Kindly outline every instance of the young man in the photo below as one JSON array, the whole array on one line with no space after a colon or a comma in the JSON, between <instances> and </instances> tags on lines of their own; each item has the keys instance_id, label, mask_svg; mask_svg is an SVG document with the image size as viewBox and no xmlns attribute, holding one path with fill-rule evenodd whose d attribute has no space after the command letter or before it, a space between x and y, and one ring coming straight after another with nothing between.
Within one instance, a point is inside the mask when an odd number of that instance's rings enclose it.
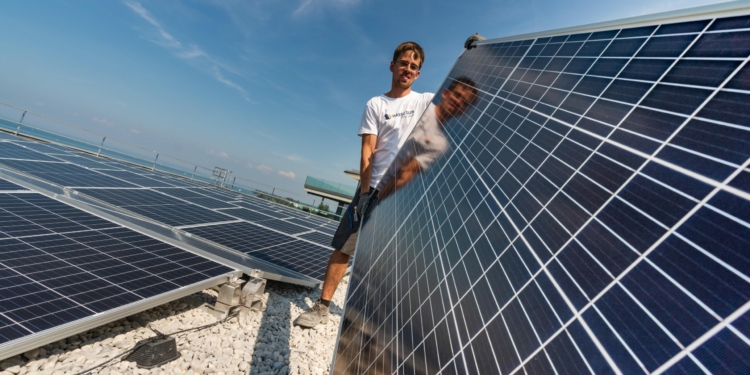
<instances>
[{"instance_id":1,"label":"young man","mask_svg":"<svg viewBox=\"0 0 750 375\"><path fill-rule=\"evenodd\" d=\"M391 89L387 93L374 97L367 102L362 118L358 134L362 137L360 172L360 194L355 196L345 214L334 236L332 243L334 249L328 264L320 298L309 311L299 316L295 323L300 326L310 328L328 321L330 301L348 266L349 261L354 252L361 218L366 213L369 200L380 180L419 118L430 103L433 97L431 93L420 94L412 91L411 86L419 76L421 67L424 61L424 50L415 42L404 42L398 46L394 52L390 67L392 74Z\"/></svg>"},{"instance_id":2,"label":"young man","mask_svg":"<svg viewBox=\"0 0 750 375\"><path fill-rule=\"evenodd\" d=\"M450 140L444 135L444 128L450 120L463 114L466 109L474 102L478 92L473 81L467 77L461 77L452 80L448 87L441 92L441 101L436 105L430 104L399 151L394 161L378 185L378 200L382 201L413 179L417 174L425 171L441 157L450 148Z\"/></svg>"}]
</instances>

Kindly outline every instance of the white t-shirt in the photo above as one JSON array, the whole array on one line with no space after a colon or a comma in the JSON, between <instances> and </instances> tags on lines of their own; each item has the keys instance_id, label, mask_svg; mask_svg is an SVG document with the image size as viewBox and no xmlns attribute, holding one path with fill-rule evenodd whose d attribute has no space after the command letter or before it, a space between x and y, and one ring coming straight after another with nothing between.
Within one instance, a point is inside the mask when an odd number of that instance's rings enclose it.
<instances>
[{"instance_id":1,"label":"white t-shirt","mask_svg":"<svg viewBox=\"0 0 750 375\"><path fill-rule=\"evenodd\" d=\"M439 122L435 111L436 107L434 104L430 103L399 151L395 159L381 180L378 189L382 189L385 184L396 175L403 165L413 159L417 161L422 171L426 170L449 149L450 144L448 138L444 135L443 126Z\"/></svg>"},{"instance_id":2,"label":"white t-shirt","mask_svg":"<svg viewBox=\"0 0 750 375\"><path fill-rule=\"evenodd\" d=\"M372 174L370 185L374 189L395 157L399 149L413 129L417 121L430 103L435 94L429 93L417 93L413 91L403 98L392 98L382 95L372 98L367 103L362 118L358 135L371 134L377 135L377 139L372 162Z\"/></svg>"}]
</instances>

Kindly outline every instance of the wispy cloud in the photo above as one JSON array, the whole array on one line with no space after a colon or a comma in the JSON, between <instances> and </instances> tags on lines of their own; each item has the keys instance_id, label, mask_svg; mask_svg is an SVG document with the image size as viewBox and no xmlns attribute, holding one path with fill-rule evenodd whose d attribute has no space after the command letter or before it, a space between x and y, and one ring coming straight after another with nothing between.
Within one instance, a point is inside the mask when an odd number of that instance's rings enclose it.
<instances>
[{"instance_id":1,"label":"wispy cloud","mask_svg":"<svg viewBox=\"0 0 750 375\"><path fill-rule=\"evenodd\" d=\"M114 123L104 118L92 117L91 120L94 121L94 122L107 127L112 128L116 126Z\"/></svg>"},{"instance_id":2,"label":"wispy cloud","mask_svg":"<svg viewBox=\"0 0 750 375\"><path fill-rule=\"evenodd\" d=\"M295 179L296 176L294 172L291 171L287 172L285 172L280 170L276 172L282 176L291 179Z\"/></svg>"},{"instance_id":3,"label":"wispy cloud","mask_svg":"<svg viewBox=\"0 0 750 375\"><path fill-rule=\"evenodd\" d=\"M263 172L268 173L274 170L272 168L265 165L259 165L255 168Z\"/></svg>"},{"instance_id":4,"label":"wispy cloud","mask_svg":"<svg viewBox=\"0 0 750 375\"><path fill-rule=\"evenodd\" d=\"M360 2L360 0L335 0L331 1L311 0L302 0L299 6L295 10L292 14L292 16L297 17L303 16L320 10L324 7L333 6L341 7L342 6L349 6L354 5Z\"/></svg>"},{"instance_id":5,"label":"wispy cloud","mask_svg":"<svg viewBox=\"0 0 750 375\"><path fill-rule=\"evenodd\" d=\"M247 91L239 84L231 80L226 78L222 72L229 72L236 75L242 75L239 71L215 58L211 56L196 44L190 43L184 44L167 31L165 27L139 2L131 0L124 0L124 4L154 28L146 35L150 41L167 49L176 57L191 63L194 66L205 69L219 82L235 90L241 95L243 99L252 104L257 104L249 96Z\"/></svg>"},{"instance_id":6,"label":"wispy cloud","mask_svg":"<svg viewBox=\"0 0 750 375\"><path fill-rule=\"evenodd\" d=\"M133 128L132 127L129 131L134 134L140 134L142 133L141 130Z\"/></svg>"},{"instance_id":7,"label":"wispy cloud","mask_svg":"<svg viewBox=\"0 0 750 375\"><path fill-rule=\"evenodd\" d=\"M304 158L298 155L294 154L288 154L290 155L286 155L286 159L292 161L296 162L300 162L305 160Z\"/></svg>"},{"instance_id":8,"label":"wispy cloud","mask_svg":"<svg viewBox=\"0 0 750 375\"><path fill-rule=\"evenodd\" d=\"M254 166L251 162L247 162L246 165L248 168L253 168Z\"/></svg>"},{"instance_id":9,"label":"wispy cloud","mask_svg":"<svg viewBox=\"0 0 750 375\"><path fill-rule=\"evenodd\" d=\"M217 156L222 158L226 158L226 159L230 158L229 154L225 152L218 152L212 149L207 151L207 154Z\"/></svg>"}]
</instances>

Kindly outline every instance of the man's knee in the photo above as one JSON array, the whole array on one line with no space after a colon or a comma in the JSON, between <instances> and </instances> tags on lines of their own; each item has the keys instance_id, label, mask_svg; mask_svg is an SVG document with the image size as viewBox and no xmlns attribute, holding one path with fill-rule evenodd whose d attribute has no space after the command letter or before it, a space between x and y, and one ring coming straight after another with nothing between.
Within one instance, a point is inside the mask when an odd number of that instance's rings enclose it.
<instances>
[{"instance_id":1,"label":"man's knee","mask_svg":"<svg viewBox=\"0 0 750 375\"><path fill-rule=\"evenodd\" d=\"M332 254L331 257L331 263L348 263L350 259L351 256L345 253L341 252L341 250L337 249L335 249Z\"/></svg>"}]
</instances>

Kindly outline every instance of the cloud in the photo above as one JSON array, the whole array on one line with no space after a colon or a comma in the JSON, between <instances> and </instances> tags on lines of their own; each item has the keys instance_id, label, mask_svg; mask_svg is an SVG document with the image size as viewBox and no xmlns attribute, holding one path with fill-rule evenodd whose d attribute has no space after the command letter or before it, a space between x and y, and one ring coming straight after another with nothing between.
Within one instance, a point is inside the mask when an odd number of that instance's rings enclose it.
<instances>
[{"instance_id":1,"label":"cloud","mask_svg":"<svg viewBox=\"0 0 750 375\"><path fill-rule=\"evenodd\" d=\"M241 85L226 78L221 71L229 72L236 75L242 76L241 72L227 64L215 59L197 45L192 43L184 44L171 35L153 15L138 2L131 0L124 0L124 4L128 7L144 20L151 25L154 29L148 37L151 42L164 47L171 52L176 57L185 60L195 67L203 69L209 72L219 82L239 92L243 99L252 104L257 103L250 99L248 93Z\"/></svg>"},{"instance_id":2,"label":"cloud","mask_svg":"<svg viewBox=\"0 0 750 375\"><path fill-rule=\"evenodd\" d=\"M225 152L218 152L212 149L211 149L207 151L207 154L212 155L214 155L223 158L230 158L229 154Z\"/></svg>"},{"instance_id":3,"label":"cloud","mask_svg":"<svg viewBox=\"0 0 750 375\"><path fill-rule=\"evenodd\" d=\"M329 6L338 6L336 7L349 6L354 5L360 2L359 0L336 0L330 1L308 0L302 0L302 1L292 14L293 17L297 17L302 16L321 10L321 8Z\"/></svg>"},{"instance_id":4,"label":"cloud","mask_svg":"<svg viewBox=\"0 0 750 375\"><path fill-rule=\"evenodd\" d=\"M294 154L291 154L286 156L286 159L292 161L296 162L300 162L305 160L304 158L298 155Z\"/></svg>"},{"instance_id":5,"label":"cloud","mask_svg":"<svg viewBox=\"0 0 750 375\"><path fill-rule=\"evenodd\" d=\"M290 171L291 172L285 172L280 170L276 172L282 176L291 179L295 179L296 176L294 172Z\"/></svg>"},{"instance_id":6,"label":"cloud","mask_svg":"<svg viewBox=\"0 0 750 375\"><path fill-rule=\"evenodd\" d=\"M246 165L248 168L253 168L254 166L251 162L247 162Z\"/></svg>"},{"instance_id":7,"label":"cloud","mask_svg":"<svg viewBox=\"0 0 750 375\"><path fill-rule=\"evenodd\" d=\"M180 47L181 43L175 39L172 35L167 32L148 10L147 10L138 2L127 0L123 3L127 6L143 19L156 28L156 32L157 38L152 42L169 47Z\"/></svg>"},{"instance_id":8,"label":"cloud","mask_svg":"<svg viewBox=\"0 0 750 375\"><path fill-rule=\"evenodd\" d=\"M223 84L236 90L242 94L243 98L247 101L252 104L257 104L249 98L245 89L241 86L227 79L222 75L220 70L215 66L212 71L216 79Z\"/></svg>"},{"instance_id":9,"label":"cloud","mask_svg":"<svg viewBox=\"0 0 750 375\"><path fill-rule=\"evenodd\" d=\"M273 171L273 169L267 166L263 165L259 165L255 168L263 172L268 173L272 171Z\"/></svg>"},{"instance_id":10,"label":"cloud","mask_svg":"<svg viewBox=\"0 0 750 375\"><path fill-rule=\"evenodd\" d=\"M129 131L134 134L139 134L142 132L139 129L131 128Z\"/></svg>"},{"instance_id":11,"label":"cloud","mask_svg":"<svg viewBox=\"0 0 750 375\"><path fill-rule=\"evenodd\" d=\"M101 125L111 128L115 127L116 125L110 121L106 119L102 118L92 117L91 120Z\"/></svg>"},{"instance_id":12,"label":"cloud","mask_svg":"<svg viewBox=\"0 0 750 375\"><path fill-rule=\"evenodd\" d=\"M127 107L127 104L123 102L119 101L115 101L115 104L117 104L123 107Z\"/></svg>"}]
</instances>

